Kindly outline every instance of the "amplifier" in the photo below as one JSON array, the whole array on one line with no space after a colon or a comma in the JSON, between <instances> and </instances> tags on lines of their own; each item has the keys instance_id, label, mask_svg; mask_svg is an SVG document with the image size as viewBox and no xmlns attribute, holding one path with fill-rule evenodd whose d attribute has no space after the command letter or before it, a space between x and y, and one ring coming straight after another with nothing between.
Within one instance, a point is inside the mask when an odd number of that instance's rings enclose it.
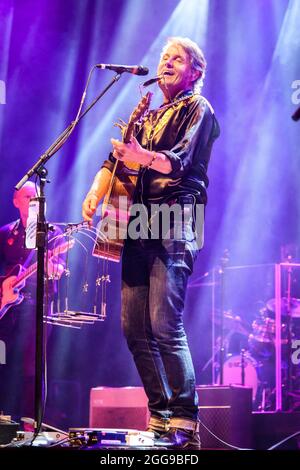
<instances>
[{"instance_id":1,"label":"amplifier","mask_svg":"<svg viewBox=\"0 0 300 470\"><path fill-rule=\"evenodd\" d=\"M17 432L19 428L19 423L12 423L8 422L6 423L1 421L0 424L0 445L3 445L8 444L17 436Z\"/></svg>"},{"instance_id":2,"label":"amplifier","mask_svg":"<svg viewBox=\"0 0 300 470\"><path fill-rule=\"evenodd\" d=\"M148 400L144 391L143 387L121 387L117 388L111 387L97 387L91 389L90 396L90 407L89 424L90 428L120 428L145 430L147 428L149 417L148 407L147 406Z\"/></svg>"},{"instance_id":3,"label":"amplifier","mask_svg":"<svg viewBox=\"0 0 300 470\"><path fill-rule=\"evenodd\" d=\"M228 444L241 448L252 448L252 389L247 387L239 386L198 386L197 389L199 400L200 434L202 447L212 449L219 448L228 449L232 448ZM218 438L225 442L218 441ZM211 435L210 430L215 436Z\"/></svg>"}]
</instances>

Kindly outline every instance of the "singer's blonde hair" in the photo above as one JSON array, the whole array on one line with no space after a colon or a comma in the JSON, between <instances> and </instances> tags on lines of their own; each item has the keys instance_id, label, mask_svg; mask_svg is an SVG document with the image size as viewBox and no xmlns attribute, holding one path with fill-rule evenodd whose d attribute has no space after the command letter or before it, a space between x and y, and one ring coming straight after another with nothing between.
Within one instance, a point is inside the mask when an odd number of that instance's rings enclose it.
<instances>
[{"instance_id":1,"label":"singer's blonde hair","mask_svg":"<svg viewBox=\"0 0 300 470\"><path fill-rule=\"evenodd\" d=\"M181 46L184 50L189 56L191 61L191 65L193 69L201 72L199 78L194 81L193 86L193 92L200 93L203 85L207 64L205 57L203 52L197 44L189 38L185 37L173 36L175 37L169 37L166 44L163 48L161 56L163 55L168 47L173 45L177 46Z\"/></svg>"}]
</instances>

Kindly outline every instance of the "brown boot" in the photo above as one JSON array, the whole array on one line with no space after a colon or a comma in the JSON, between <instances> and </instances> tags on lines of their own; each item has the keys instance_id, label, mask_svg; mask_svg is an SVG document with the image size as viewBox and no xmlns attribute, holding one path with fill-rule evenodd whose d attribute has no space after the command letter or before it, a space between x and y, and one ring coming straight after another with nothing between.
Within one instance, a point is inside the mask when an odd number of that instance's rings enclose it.
<instances>
[{"instance_id":1,"label":"brown boot","mask_svg":"<svg viewBox=\"0 0 300 470\"><path fill-rule=\"evenodd\" d=\"M169 428L170 420L169 418L165 418L159 417L152 415L150 418L147 429L147 431L152 431L154 434L154 439L158 439L167 432L168 432Z\"/></svg>"},{"instance_id":2,"label":"brown boot","mask_svg":"<svg viewBox=\"0 0 300 470\"><path fill-rule=\"evenodd\" d=\"M178 449L201 450L201 444L199 432L199 423L195 421L178 418L175 418L170 420L170 428L168 432L163 435L159 439L155 441L155 445L162 446L174 449Z\"/></svg>"}]
</instances>

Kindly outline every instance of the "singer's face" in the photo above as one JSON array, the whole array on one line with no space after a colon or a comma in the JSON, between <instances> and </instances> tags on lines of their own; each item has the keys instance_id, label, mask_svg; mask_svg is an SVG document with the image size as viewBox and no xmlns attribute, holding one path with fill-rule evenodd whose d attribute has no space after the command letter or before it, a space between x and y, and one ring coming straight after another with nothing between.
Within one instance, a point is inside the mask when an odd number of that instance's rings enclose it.
<instances>
[{"instance_id":1,"label":"singer's face","mask_svg":"<svg viewBox=\"0 0 300 470\"><path fill-rule=\"evenodd\" d=\"M179 45L171 45L163 51L158 67L157 72L158 75L163 75L163 78L159 81L159 85L166 99L173 99L179 92L189 90L193 88L193 82L198 78L199 72L192 69L190 57L186 51Z\"/></svg>"}]
</instances>

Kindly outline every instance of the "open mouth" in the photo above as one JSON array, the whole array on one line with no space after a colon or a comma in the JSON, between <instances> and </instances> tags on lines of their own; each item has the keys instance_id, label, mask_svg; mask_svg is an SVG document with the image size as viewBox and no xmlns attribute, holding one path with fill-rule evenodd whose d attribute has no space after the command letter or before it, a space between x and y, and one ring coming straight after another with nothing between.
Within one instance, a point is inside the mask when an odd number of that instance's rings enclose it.
<instances>
[{"instance_id":1,"label":"open mouth","mask_svg":"<svg viewBox=\"0 0 300 470\"><path fill-rule=\"evenodd\" d=\"M174 76L174 72L170 71L166 71L162 73L162 77L170 77Z\"/></svg>"}]
</instances>

